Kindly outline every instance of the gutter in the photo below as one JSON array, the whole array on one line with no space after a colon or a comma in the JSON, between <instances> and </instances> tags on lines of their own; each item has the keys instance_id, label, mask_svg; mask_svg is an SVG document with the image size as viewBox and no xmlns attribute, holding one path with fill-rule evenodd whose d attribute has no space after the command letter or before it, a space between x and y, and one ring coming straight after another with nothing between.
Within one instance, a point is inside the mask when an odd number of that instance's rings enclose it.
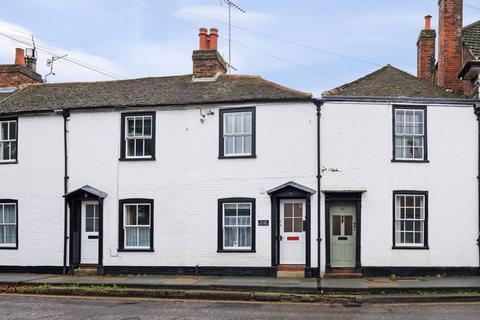
<instances>
[{"instance_id":1,"label":"gutter","mask_svg":"<svg viewBox=\"0 0 480 320\"><path fill-rule=\"evenodd\" d=\"M470 106L476 103L480 103L480 100L467 99L455 98L428 98L406 97L393 97L371 96L326 96L321 98L325 102L371 102L394 103L405 103L432 104L440 104L455 105Z\"/></svg>"},{"instance_id":2,"label":"gutter","mask_svg":"<svg viewBox=\"0 0 480 320\"><path fill-rule=\"evenodd\" d=\"M318 289L321 290L321 240L322 242L321 235L321 175L321 136L320 125L321 111L321 107L324 103L324 100L313 100L316 106L317 114L316 112L317 122L317 183L317 193L318 191L317 200L317 251L318 249L317 255L318 277Z\"/></svg>"},{"instance_id":3,"label":"gutter","mask_svg":"<svg viewBox=\"0 0 480 320\"><path fill-rule=\"evenodd\" d=\"M63 132L64 142L64 195L68 194L68 182L69 178L68 173L68 147L67 132L68 134L67 125L67 121L69 120L70 114L68 110L60 109L55 109L54 112L63 116L64 128ZM63 268L62 272L64 276L67 274L67 257L68 235L68 201L64 196L64 232L63 255Z\"/></svg>"}]
</instances>

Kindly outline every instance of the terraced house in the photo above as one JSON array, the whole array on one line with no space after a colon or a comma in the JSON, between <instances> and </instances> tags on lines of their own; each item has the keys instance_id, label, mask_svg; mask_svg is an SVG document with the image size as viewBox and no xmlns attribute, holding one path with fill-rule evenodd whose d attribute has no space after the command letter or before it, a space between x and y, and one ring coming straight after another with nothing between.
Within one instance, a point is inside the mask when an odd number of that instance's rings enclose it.
<instances>
[{"instance_id":1,"label":"terraced house","mask_svg":"<svg viewBox=\"0 0 480 320\"><path fill-rule=\"evenodd\" d=\"M217 51L217 29L200 29L198 50L193 51L193 73L188 75L102 82L43 84L33 62L18 49L15 64L0 66L0 218L0 271L75 272L80 267L95 267L98 273L136 273L284 276L357 276L375 274L478 274L480 270L479 141L478 59L480 23L463 28L460 0L440 0L438 63L436 57L436 32L431 29L429 16L418 40L418 76L414 76L389 65L355 81L323 93L322 98L281 86L256 76L227 74L224 60Z\"/></svg>"}]
</instances>

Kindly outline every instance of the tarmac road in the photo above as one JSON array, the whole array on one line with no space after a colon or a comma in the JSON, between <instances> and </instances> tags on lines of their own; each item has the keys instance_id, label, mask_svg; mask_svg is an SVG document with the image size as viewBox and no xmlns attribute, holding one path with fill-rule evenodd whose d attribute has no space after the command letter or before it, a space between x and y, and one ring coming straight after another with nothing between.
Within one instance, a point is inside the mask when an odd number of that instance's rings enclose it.
<instances>
[{"instance_id":1,"label":"tarmac road","mask_svg":"<svg viewBox=\"0 0 480 320\"><path fill-rule=\"evenodd\" d=\"M50 320L61 319L100 319L131 320L146 319L150 320L159 319L165 320L176 319L212 319L216 320L227 319L299 319L303 320L316 319L358 319L373 320L378 319L441 320L446 319L464 320L480 319L480 303L397 304L381 305L373 305L365 304L360 307L346 307L339 305L279 303L259 303L177 300L167 300L132 298L57 297L49 296L0 295L0 319L46 319Z\"/></svg>"}]
</instances>

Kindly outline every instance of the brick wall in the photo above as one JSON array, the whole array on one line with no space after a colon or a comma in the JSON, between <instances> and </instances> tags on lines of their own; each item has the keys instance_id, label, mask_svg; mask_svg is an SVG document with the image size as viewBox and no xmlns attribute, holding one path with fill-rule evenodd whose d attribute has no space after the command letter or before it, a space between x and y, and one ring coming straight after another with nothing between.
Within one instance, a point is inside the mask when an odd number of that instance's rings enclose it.
<instances>
[{"instance_id":1,"label":"brick wall","mask_svg":"<svg viewBox=\"0 0 480 320\"><path fill-rule=\"evenodd\" d=\"M37 73L32 71L24 66L20 65L0 65L0 87L18 87L24 84L31 83L41 83L42 81L41 75Z\"/></svg>"},{"instance_id":2,"label":"brick wall","mask_svg":"<svg viewBox=\"0 0 480 320\"><path fill-rule=\"evenodd\" d=\"M435 46L436 34L435 30L425 30L427 29L421 31L419 38L417 42L417 77L433 82L435 63Z\"/></svg>"}]
</instances>

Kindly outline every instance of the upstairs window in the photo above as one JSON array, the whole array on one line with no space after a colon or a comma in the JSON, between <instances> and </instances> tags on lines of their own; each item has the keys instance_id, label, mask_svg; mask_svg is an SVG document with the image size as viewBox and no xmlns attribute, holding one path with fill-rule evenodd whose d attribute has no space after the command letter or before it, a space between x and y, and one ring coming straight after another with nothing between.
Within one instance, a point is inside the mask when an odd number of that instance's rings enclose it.
<instances>
[{"instance_id":1,"label":"upstairs window","mask_svg":"<svg viewBox=\"0 0 480 320\"><path fill-rule=\"evenodd\" d=\"M251 158L255 157L255 108L239 108L235 109L224 109L220 110L220 135L219 158Z\"/></svg>"},{"instance_id":2,"label":"upstairs window","mask_svg":"<svg viewBox=\"0 0 480 320\"><path fill-rule=\"evenodd\" d=\"M426 107L394 107L394 148L393 161L427 161L426 116Z\"/></svg>"},{"instance_id":3,"label":"upstairs window","mask_svg":"<svg viewBox=\"0 0 480 320\"><path fill-rule=\"evenodd\" d=\"M0 200L0 249L17 249L17 200Z\"/></svg>"},{"instance_id":4,"label":"upstairs window","mask_svg":"<svg viewBox=\"0 0 480 320\"><path fill-rule=\"evenodd\" d=\"M427 192L415 191L395 191L394 196L394 248L428 248L427 229L428 225L427 221L428 203L428 196Z\"/></svg>"},{"instance_id":5,"label":"upstairs window","mask_svg":"<svg viewBox=\"0 0 480 320\"><path fill-rule=\"evenodd\" d=\"M17 119L0 119L0 163L16 162L17 158Z\"/></svg>"},{"instance_id":6,"label":"upstairs window","mask_svg":"<svg viewBox=\"0 0 480 320\"><path fill-rule=\"evenodd\" d=\"M148 112L150 113L126 113L122 114L122 148L121 160L153 160L155 157L155 113Z\"/></svg>"}]
</instances>

